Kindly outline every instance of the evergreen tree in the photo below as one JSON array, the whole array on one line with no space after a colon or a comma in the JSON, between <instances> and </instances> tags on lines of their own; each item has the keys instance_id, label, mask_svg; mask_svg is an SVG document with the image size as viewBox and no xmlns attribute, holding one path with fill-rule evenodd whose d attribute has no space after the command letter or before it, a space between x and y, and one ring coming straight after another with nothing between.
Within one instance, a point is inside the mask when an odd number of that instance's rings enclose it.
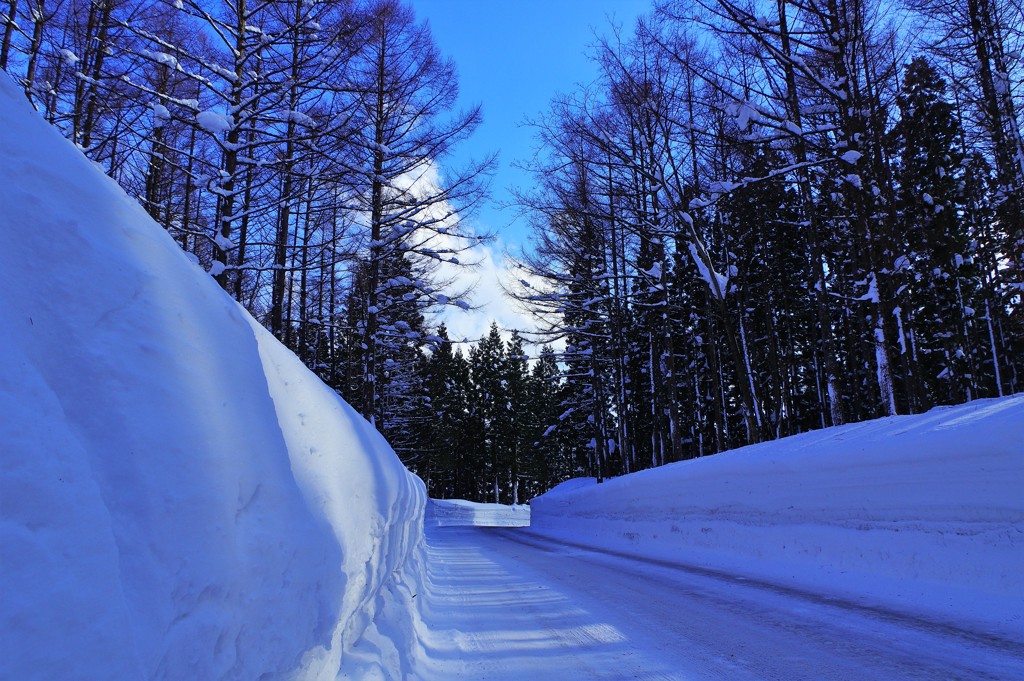
<instances>
[{"instance_id":1,"label":"evergreen tree","mask_svg":"<svg viewBox=\"0 0 1024 681\"><path fill-rule=\"evenodd\" d=\"M470 351L469 359L474 390L473 405L478 427L476 453L480 457L478 488L495 503L506 501L510 495L509 463L508 452L505 446L511 419L506 373L507 367L507 352L496 323L492 323L488 335L478 342Z\"/></svg>"},{"instance_id":2,"label":"evergreen tree","mask_svg":"<svg viewBox=\"0 0 1024 681\"><path fill-rule=\"evenodd\" d=\"M920 409L937 402L961 401L973 392L970 387L974 352L970 341L971 308L978 286L974 268L967 260L971 245L962 214L963 198L960 188L963 161L957 144L961 134L950 104L944 100L945 83L925 59L918 57L909 64L898 101L901 117L891 134L897 149L897 204L899 232L905 252L897 257L894 265L903 283L901 298L904 302L897 310L901 325L900 350L916 370L907 378L913 381L910 392Z\"/></svg>"},{"instance_id":3,"label":"evergreen tree","mask_svg":"<svg viewBox=\"0 0 1024 681\"><path fill-rule=\"evenodd\" d=\"M472 474L470 462L465 458L465 443L470 394L468 364L459 352L453 352L446 327L442 325L436 333L429 357L425 363L423 386L424 391L422 424L417 444L420 455L412 468L424 479L429 496L436 498L466 497L464 478Z\"/></svg>"},{"instance_id":4,"label":"evergreen tree","mask_svg":"<svg viewBox=\"0 0 1024 681\"><path fill-rule=\"evenodd\" d=\"M561 374L554 350L549 346L543 346L531 371L528 382L529 431L530 436L528 454L523 468L530 484L528 488L529 496L536 495L571 477L573 473L567 464L566 457L567 443L564 434L559 431L558 424L561 413Z\"/></svg>"}]
</instances>

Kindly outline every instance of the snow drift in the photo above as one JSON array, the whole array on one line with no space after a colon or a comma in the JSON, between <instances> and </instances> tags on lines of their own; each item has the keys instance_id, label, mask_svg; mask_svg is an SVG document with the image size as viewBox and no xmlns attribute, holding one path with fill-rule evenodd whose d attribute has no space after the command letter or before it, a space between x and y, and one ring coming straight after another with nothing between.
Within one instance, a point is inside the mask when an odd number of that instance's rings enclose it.
<instances>
[{"instance_id":1,"label":"snow drift","mask_svg":"<svg viewBox=\"0 0 1024 681\"><path fill-rule=\"evenodd\" d=\"M1024 432L1024 395L936 409L921 415L895 417L831 428L629 475L599 485L573 480L532 501L531 531L593 547L704 567L857 599L867 599L907 611L973 622L1006 631L1024 632Z\"/></svg>"},{"instance_id":2,"label":"snow drift","mask_svg":"<svg viewBox=\"0 0 1024 681\"><path fill-rule=\"evenodd\" d=\"M364 676L373 667L400 676L412 611L407 607L419 580L424 490L379 435L217 287L127 195L35 114L9 79L0 72L0 318L0 516L0 679L331 679L342 669ZM387 608L389 637L376 619Z\"/></svg>"}]
</instances>

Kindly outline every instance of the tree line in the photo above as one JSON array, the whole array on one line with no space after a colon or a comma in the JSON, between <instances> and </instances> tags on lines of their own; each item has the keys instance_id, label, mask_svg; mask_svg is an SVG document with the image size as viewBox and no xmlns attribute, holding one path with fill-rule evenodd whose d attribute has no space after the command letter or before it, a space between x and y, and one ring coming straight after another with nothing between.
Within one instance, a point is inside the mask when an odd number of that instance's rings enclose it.
<instances>
[{"instance_id":1,"label":"tree line","mask_svg":"<svg viewBox=\"0 0 1024 681\"><path fill-rule=\"evenodd\" d=\"M456 111L457 73L408 5L392 0L320 3L303 0L9 0L0 21L0 65L19 82L31 104L127 190L203 268L386 436L434 496L518 503L574 475L612 476L808 430L1019 391L1024 376L1024 144L1021 133L1024 8L1013 0L747 0L664 0L629 31L614 29L593 50L598 79L556 99L536 121L536 155L524 164L536 179L517 199L533 226L533 244L517 258L518 278L509 292L535 315L538 330L503 339L498 327L464 352L430 321L443 306L469 307L451 281L485 236L465 222L484 197L493 157L455 169L448 154L479 125L481 110ZM526 346L544 346L530 360Z\"/></svg>"},{"instance_id":2,"label":"tree line","mask_svg":"<svg viewBox=\"0 0 1024 681\"><path fill-rule=\"evenodd\" d=\"M570 422L590 436L585 459L591 476L615 475L818 428L1019 391L1024 367L1024 145L1021 134L1024 10L1015 0L910 0L903 6L872 0L669 0L661 3L630 32L616 31L595 50L598 81L558 98L535 124L540 145L530 164L536 184L519 197L535 225L535 246L518 260L522 278L514 294L533 311L548 340L563 340L563 380L573 383Z\"/></svg>"},{"instance_id":3,"label":"tree line","mask_svg":"<svg viewBox=\"0 0 1024 681\"><path fill-rule=\"evenodd\" d=\"M493 157L456 167L447 155L481 123L479 106L457 112L458 81L454 64L442 56L426 24L399 0L316 2L300 0L9 0L1 22L0 65L19 82L32 105L140 203L196 261L302 360L386 434L402 408L405 365L438 339L424 328L424 315L445 306L468 306L450 284L468 251L486 238L464 222L485 195Z\"/></svg>"},{"instance_id":4,"label":"tree line","mask_svg":"<svg viewBox=\"0 0 1024 681\"><path fill-rule=\"evenodd\" d=\"M387 437L404 461L427 480L432 495L523 501L551 484L545 461L531 454L537 424L550 418L529 400L554 388L555 360L549 351L530 369L520 336L505 344L496 328L465 354L429 319L445 307L469 309L464 292L452 286L460 267L472 265L474 247L488 238L465 223L486 193L493 156L457 169L447 157L481 123L480 107L456 112L457 72L409 5L395 0L312 2L305 0L10 0L1 19L0 65L20 84L31 104L117 182L225 289ZM558 408L556 397L543 397L549 411ZM582 471L561 471L561 479Z\"/></svg>"}]
</instances>

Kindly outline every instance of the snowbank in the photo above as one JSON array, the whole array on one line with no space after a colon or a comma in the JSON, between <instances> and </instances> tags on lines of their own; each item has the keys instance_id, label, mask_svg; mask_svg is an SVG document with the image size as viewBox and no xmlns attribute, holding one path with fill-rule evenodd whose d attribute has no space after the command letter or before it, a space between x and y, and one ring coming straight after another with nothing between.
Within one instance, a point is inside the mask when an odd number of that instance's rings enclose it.
<instances>
[{"instance_id":1,"label":"snowbank","mask_svg":"<svg viewBox=\"0 0 1024 681\"><path fill-rule=\"evenodd\" d=\"M18 89L0 72L0 319L0 583L0 679L333 679L341 669L359 675L374 666L398 677L406 656L422 548L423 484L405 470L383 439L217 287L131 199L31 111Z\"/></svg>"},{"instance_id":2,"label":"snowbank","mask_svg":"<svg viewBox=\"0 0 1024 681\"><path fill-rule=\"evenodd\" d=\"M621 477L600 485L569 483L533 500L531 531L584 545L705 567L886 604L906 610L980 622L1005 630L1024 631L1024 438L1024 395L934 410L920 415L887 418L823 430Z\"/></svg>"},{"instance_id":3,"label":"snowbank","mask_svg":"<svg viewBox=\"0 0 1024 681\"><path fill-rule=\"evenodd\" d=\"M458 499L441 500L430 499L427 506L426 514L427 522L431 522L440 527L455 526L521 527L530 525L530 507L525 505L507 505L491 503L479 503Z\"/></svg>"}]
</instances>

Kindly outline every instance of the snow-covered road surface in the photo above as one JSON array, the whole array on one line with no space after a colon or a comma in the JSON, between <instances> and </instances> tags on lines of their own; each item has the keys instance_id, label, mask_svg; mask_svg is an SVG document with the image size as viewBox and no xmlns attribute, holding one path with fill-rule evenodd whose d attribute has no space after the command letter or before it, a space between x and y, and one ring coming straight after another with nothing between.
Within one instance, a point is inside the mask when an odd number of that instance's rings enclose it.
<instances>
[{"instance_id":1,"label":"snow-covered road surface","mask_svg":"<svg viewBox=\"0 0 1024 681\"><path fill-rule=\"evenodd\" d=\"M555 542L516 528L427 527L428 563L434 593L425 616L430 631L424 635L427 659L420 673L427 679L545 680L622 679L814 679L1024 679L1024 643L992 632L974 631L955 622L933 621L879 607L696 568L644 561Z\"/></svg>"}]
</instances>

